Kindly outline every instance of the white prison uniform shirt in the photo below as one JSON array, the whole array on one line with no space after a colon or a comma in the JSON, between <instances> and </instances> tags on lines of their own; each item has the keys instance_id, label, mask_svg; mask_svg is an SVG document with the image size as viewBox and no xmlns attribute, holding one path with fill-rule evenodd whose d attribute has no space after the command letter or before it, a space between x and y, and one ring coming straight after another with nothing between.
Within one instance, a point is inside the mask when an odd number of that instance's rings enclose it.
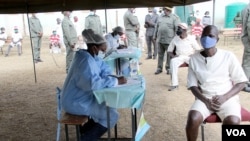
<instances>
[{"instance_id":1,"label":"white prison uniform shirt","mask_svg":"<svg viewBox=\"0 0 250 141\"><path fill-rule=\"evenodd\" d=\"M55 29L57 34L59 35L61 39L60 38L60 43L64 49L65 47L65 45L63 39L63 34L61 22L60 24L56 24L56 25Z\"/></svg>"},{"instance_id":2,"label":"white prison uniform shirt","mask_svg":"<svg viewBox=\"0 0 250 141\"><path fill-rule=\"evenodd\" d=\"M0 32L0 38L2 38L6 40L7 40L7 35L5 33L1 34ZM5 43L5 41L1 40L0 41L0 47L2 47Z\"/></svg>"},{"instance_id":3,"label":"white prison uniform shirt","mask_svg":"<svg viewBox=\"0 0 250 141\"><path fill-rule=\"evenodd\" d=\"M77 37L81 36L82 35L82 31L84 30L82 30L79 22L73 22L75 28L77 33Z\"/></svg>"},{"instance_id":4,"label":"white prison uniform shirt","mask_svg":"<svg viewBox=\"0 0 250 141\"><path fill-rule=\"evenodd\" d=\"M235 84L243 82L247 82L248 80L239 62L234 54L228 51L218 49L215 55L211 57L203 57L199 52L191 56L189 64L188 77L187 83L189 88L193 86L198 86L201 88L202 94L208 98L217 95L222 95L228 92L233 86ZM227 116L232 115L239 116L237 117L241 118L240 109L241 107L239 103L239 96L237 95L224 102L221 106L221 108L217 114L222 120ZM204 103L198 99L192 104L191 110L196 110L202 113L204 119L214 111L209 111Z\"/></svg>"},{"instance_id":5,"label":"white prison uniform shirt","mask_svg":"<svg viewBox=\"0 0 250 141\"><path fill-rule=\"evenodd\" d=\"M15 46L19 45L21 46L21 41L18 40L23 39L22 38L22 37L21 33L13 33L12 36L12 43L11 41L10 46L14 47L12 46L17 45ZM14 43L16 44L13 43L16 42L18 43ZM18 42L16 41L20 41Z\"/></svg>"},{"instance_id":6,"label":"white prison uniform shirt","mask_svg":"<svg viewBox=\"0 0 250 141\"><path fill-rule=\"evenodd\" d=\"M170 43L168 48L168 52L173 52L173 51L176 46L176 55L182 56L180 55L189 56L195 52L195 50L199 50L201 49L197 42L192 36L188 35L185 39L181 39L179 36L175 36L171 42Z\"/></svg>"},{"instance_id":7,"label":"white prison uniform shirt","mask_svg":"<svg viewBox=\"0 0 250 141\"><path fill-rule=\"evenodd\" d=\"M176 55L178 55L178 57L172 58L170 61L170 70L172 82L172 86L177 86L178 84L178 69L180 65L184 63L184 62L189 63L189 56L193 54L196 50L200 50L201 49L197 42L192 36L188 35L185 39L181 39L179 36L175 36L171 42L168 48L168 52L173 52L174 48L176 48Z\"/></svg>"}]
</instances>

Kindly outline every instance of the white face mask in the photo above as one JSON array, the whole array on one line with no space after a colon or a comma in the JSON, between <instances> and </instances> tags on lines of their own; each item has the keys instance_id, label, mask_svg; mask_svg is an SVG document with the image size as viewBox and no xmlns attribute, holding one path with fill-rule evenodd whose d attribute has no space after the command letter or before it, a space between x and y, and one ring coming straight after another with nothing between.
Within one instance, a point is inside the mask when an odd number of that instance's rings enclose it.
<instances>
[{"instance_id":1,"label":"white face mask","mask_svg":"<svg viewBox=\"0 0 250 141\"><path fill-rule=\"evenodd\" d=\"M152 16L154 14L151 12L149 12L149 15Z\"/></svg>"},{"instance_id":2,"label":"white face mask","mask_svg":"<svg viewBox=\"0 0 250 141\"><path fill-rule=\"evenodd\" d=\"M90 15L94 15L95 14L92 10L89 14Z\"/></svg>"},{"instance_id":3,"label":"white face mask","mask_svg":"<svg viewBox=\"0 0 250 141\"><path fill-rule=\"evenodd\" d=\"M119 36L118 34L113 37L118 40L120 39L120 34Z\"/></svg>"}]
</instances>

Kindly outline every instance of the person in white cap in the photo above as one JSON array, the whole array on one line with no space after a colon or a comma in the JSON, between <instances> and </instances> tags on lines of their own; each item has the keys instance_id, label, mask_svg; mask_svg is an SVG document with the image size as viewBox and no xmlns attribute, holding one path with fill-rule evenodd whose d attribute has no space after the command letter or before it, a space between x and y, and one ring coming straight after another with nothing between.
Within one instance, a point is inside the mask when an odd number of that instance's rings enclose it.
<instances>
[{"instance_id":1,"label":"person in white cap","mask_svg":"<svg viewBox=\"0 0 250 141\"><path fill-rule=\"evenodd\" d=\"M6 52L5 57L7 57L8 56L11 49L11 48L15 46L16 48L17 46L18 51L18 55L21 56L21 51L22 41L22 37L21 33L19 33L18 29L15 25L14 29L14 33L12 35L12 40L9 46L7 51Z\"/></svg>"},{"instance_id":2,"label":"person in white cap","mask_svg":"<svg viewBox=\"0 0 250 141\"><path fill-rule=\"evenodd\" d=\"M189 63L190 55L194 54L195 52L201 49L196 40L190 35L188 35L187 31L188 27L186 23L181 23L178 25L178 29L176 33L177 34L170 43L170 44L167 51L168 55L172 58L170 61L170 68L171 78L172 84L168 90L171 91L172 91L178 88L178 69L181 64L186 63L188 64ZM175 49L175 54L174 52Z\"/></svg>"}]
</instances>

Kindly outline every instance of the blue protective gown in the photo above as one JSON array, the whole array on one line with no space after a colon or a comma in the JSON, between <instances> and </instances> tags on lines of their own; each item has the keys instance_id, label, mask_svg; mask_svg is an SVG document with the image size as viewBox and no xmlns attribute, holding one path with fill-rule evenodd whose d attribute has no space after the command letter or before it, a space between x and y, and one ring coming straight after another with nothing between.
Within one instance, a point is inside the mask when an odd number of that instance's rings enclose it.
<instances>
[{"instance_id":1,"label":"blue protective gown","mask_svg":"<svg viewBox=\"0 0 250 141\"><path fill-rule=\"evenodd\" d=\"M62 105L64 110L69 113L77 115L87 115L91 117L94 121L100 123L102 126L107 127L107 120L106 105L103 103L99 105L92 91L105 88L112 87L117 84L117 79L113 77L108 76L112 72L110 68L101 58L92 56L85 50L80 50L76 52L76 53L65 81L62 91ZM117 122L119 117L116 108L110 108L110 126L113 127Z\"/></svg>"}]
</instances>

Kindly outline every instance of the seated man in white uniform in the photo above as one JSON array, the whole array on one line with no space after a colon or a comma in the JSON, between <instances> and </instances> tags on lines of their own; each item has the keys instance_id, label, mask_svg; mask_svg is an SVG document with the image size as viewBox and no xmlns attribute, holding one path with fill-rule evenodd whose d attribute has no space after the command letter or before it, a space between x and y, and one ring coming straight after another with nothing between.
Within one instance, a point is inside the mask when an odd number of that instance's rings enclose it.
<instances>
[{"instance_id":1,"label":"seated man in white uniform","mask_svg":"<svg viewBox=\"0 0 250 141\"><path fill-rule=\"evenodd\" d=\"M105 38L107 42L107 51L105 55L106 56L110 55L112 52L118 49L122 49L127 48L127 46L120 44L119 41L120 37L124 34L124 29L122 27L118 26L114 28L113 27L113 32L109 33L105 35ZM130 70L129 67L129 59L127 58L122 58L121 60L120 58L121 70L122 75L129 75Z\"/></svg>"},{"instance_id":2,"label":"seated man in white uniform","mask_svg":"<svg viewBox=\"0 0 250 141\"><path fill-rule=\"evenodd\" d=\"M187 83L188 87L196 98L188 114L186 126L186 133L187 141L196 141L198 136L200 126L205 119L213 113L217 114L221 120L223 125L236 125L240 124L241 120L241 107L240 102L239 93L245 86L245 84L248 80L237 57L231 52L217 48L216 45L219 39L219 32L216 26L208 25L204 29L200 38L201 44L204 49L200 51L191 56L189 63Z\"/></svg>"},{"instance_id":3,"label":"seated man in white uniform","mask_svg":"<svg viewBox=\"0 0 250 141\"><path fill-rule=\"evenodd\" d=\"M0 49L3 54L2 48L5 43L6 43L7 37L6 32L5 34L5 29L6 28L2 27L1 27L0 31L1 29L0 38Z\"/></svg>"},{"instance_id":4,"label":"seated man in white uniform","mask_svg":"<svg viewBox=\"0 0 250 141\"><path fill-rule=\"evenodd\" d=\"M14 33L12 35L12 40L5 55L6 58L8 56L10 51L12 47L17 47L18 51L18 55L21 56L21 49L22 41L22 37L21 32L20 34L17 27L14 27Z\"/></svg>"},{"instance_id":5,"label":"seated man in white uniform","mask_svg":"<svg viewBox=\"0 0 250 141\"><path fill-rule=\"evenodd\" d=\"M178 88L178 69L180 65L184 63L188 63L190 58L190 55L194 54L195 52L196 51L201 49L194 37L193 38L190 34L189 36L187 32L188 27L186 23L180 23L178 26L177 34L173 39L170 44L167 51L169 55L170 55L172 59L170 61L170 68L171 78L172 84L168 90L171 91L172 91ZM175 55L174 53L174 49L176 48Z\"/></svg>"}]
</instances>

